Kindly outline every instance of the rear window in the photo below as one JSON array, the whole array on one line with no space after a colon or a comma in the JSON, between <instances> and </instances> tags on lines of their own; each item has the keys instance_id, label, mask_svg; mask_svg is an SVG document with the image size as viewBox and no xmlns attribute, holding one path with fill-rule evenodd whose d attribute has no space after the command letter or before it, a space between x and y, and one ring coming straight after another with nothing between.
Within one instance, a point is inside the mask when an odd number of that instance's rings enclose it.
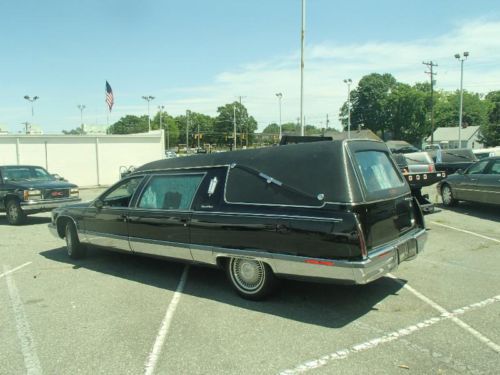
<instances>
[{"instance_id":1,"label":"rear window","mask_svg":"<svg viewBox=\"0 0 500 375\"><path fill-rule=\"evenodd\" d=\"M361 151L355 152L355 158L367 192L375 198L374 194L392 189L401 187L406 184L394 166L391 162L387 153L380 151L368 150L370 151Z\"/></svg>"}]
</instances>

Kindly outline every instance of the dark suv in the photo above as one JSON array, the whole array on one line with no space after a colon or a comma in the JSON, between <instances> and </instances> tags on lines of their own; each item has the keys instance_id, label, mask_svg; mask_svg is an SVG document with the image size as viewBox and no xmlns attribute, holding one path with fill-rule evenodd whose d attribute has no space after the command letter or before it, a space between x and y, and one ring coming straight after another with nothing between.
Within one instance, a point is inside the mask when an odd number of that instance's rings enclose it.
<instances>
[{"instance_id":1,"label":"dark suv","mask_svg":"<svg viewBox=\"0 0 500 375\"><path fill-rule=\"evenodd\" d=\"M0 166L0 211L5 211L9 224L16 225L22 224L25 220L27 215L35 213L49 211L63 204L80 201L79 194L79 190L77 186L61 179L58 175L53 175L43 168L39 166L23 165L9 165L5 166Z\"/></svg>"}]
</instances>

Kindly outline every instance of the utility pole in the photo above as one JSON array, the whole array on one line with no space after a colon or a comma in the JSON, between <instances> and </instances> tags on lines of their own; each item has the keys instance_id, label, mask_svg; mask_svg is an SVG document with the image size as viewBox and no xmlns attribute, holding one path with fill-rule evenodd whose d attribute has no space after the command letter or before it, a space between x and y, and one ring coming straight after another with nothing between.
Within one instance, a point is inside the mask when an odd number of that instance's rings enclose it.
<instances>
[{"instance_id":1,"label":"utility pole","mask_svg":"<svg viewBox=\"0 0 500 375\"><path fill-rule=\"evenodd\" d=\"M326 114L326 121L325 125L326 123L326 129L324 130L328 130L329 126L329 121L330 123L329 116L330 115Z\"/></svg>"},{"instance_id":2,"label":"utility pole","mask_svg":"<svg viewBox=\"0 0 500 375\"><path fill-rule=\"evenodd\" d=\"M301 39L301 70L300 105L300 118L301 132L301 136L304 136L304 129L303 106L304 83L304 54L305 32L305 20L306 4L306 0L302 0L302 16Z\"/></svg>"},{"instance_id":3,"label":"utility pole","mask_svg":"<svg viewBox=\"0 0 500 375\"><path fill-rule=\"evenodd\" d=\"M348 88L347 104L348 106L348 139L350 139L351 121L351 111L350 92L350 87L352 83L352 79L348 78L349 79L344 79L344 83L346 83Z\"/></svg>"},{"instance_id":4,"label":"utility pole","mask_svg":"<svg viewBox=\"0 0 500 375\"><path fill-rule=\"evenodd\" d=\"M433 102L434 84L435 82L434 77L437 73L433 72L433 68L439 66L432 61L428 61L430 62L424 62L422 63L430 69L424 73L429 74L430 78L431 88L431 144L433 144L434 122L434 108Z\"/></svg>"},{"instance_id":5,"label":"utility pole","mask_svg":"<svg viewBox=\"0 0 500 375\"><path fill-rule=\"evenodd\" d=\"M200 149L200 125L198 120L197 129L197 148Z\"/></svg>"},{"instance_id":6,"label":"utility pole","mask_svg":"<svg viewBox=\"0 0 500 375\"><path fill-rule=\"evenodd\" d=\"M458 148L462 148L461 141L461 131L463 120L463 68L464 62L467 58L469 56L469 52L463 52L463 55L458 54L460 53L455 54L455 58L456 58L460 61L461 65L460 87L460 103L459 112L458 139L459 137L458 144Z\"/></svg>"}]
</instances>

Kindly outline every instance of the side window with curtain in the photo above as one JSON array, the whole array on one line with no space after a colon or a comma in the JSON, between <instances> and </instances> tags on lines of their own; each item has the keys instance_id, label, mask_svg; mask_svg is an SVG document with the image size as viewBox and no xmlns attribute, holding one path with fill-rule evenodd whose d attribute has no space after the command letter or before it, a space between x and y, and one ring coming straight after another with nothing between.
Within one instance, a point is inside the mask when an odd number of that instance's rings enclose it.
<instances>
[{"instance_id":1,"label":"side window with curtain","mask_svg":"<svg viewBox=\"0 0 500 375\"><path fill-rule=\"evenodd\" d=\"M177 210L186 210L190 209L192 201L201 182L204 176L203 174L186 174L184 175L167 175L155 176L150 180L143 193L138 205L139 208L154 209Z\"/></svg>"}]
</instances>

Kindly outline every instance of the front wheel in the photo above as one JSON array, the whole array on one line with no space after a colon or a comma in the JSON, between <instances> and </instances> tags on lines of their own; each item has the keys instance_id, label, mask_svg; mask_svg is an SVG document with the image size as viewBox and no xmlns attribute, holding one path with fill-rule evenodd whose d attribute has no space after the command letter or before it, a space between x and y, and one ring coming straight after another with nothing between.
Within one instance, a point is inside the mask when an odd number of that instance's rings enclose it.
<instances>
[{"instance_id":1,"label":"front wheel","mask_svg":"<svg viewBox=\"0 0 500 375\"><path fill-rule=\"evenodd\" d=\"M67 253L70 258L75 259L83 258L86 254L86 247L80 243L76 230L75 225L71 222L67 222L65 229L65 237L66 243Z\"/></svg>"},{"instance_id":2,"label":"front wheel","mask_svg":"<svg viewBox=\"0 0 500 375\"><path fill-rule=\"evenodd\" d=\"M244 258L231 258L226 264L226 269L230 282L240 296L247 299L255 300L259 300L264 298L272 292L276 283L276 278L270 267L262 261Z\"/></svg>"},{"instance_id":3,"label":"front wheel","mask_svg":"<svg viewBox=\"0 0 500 375\"><path fill-rule=\"evenodd\" d=\"M26 215L22 210L18 201L13 199L11 199L7 202L6 207L6 214L9 224L14 225L18 225L23 224L26 218Z\"/></svg>"},{"instance_id":4,"label":"front wheel","mask_svg":"<svg viewBox=\"0 0 500 375\"><path fill-rule=\"evenodd\" d=\"M441 190L442 200L444 205L450 207L448 206L453 206L457 204L458 202L453 196L453 194L451 188L448 184L446 184L442 186Z\"/></svg>"}]
</instances>

